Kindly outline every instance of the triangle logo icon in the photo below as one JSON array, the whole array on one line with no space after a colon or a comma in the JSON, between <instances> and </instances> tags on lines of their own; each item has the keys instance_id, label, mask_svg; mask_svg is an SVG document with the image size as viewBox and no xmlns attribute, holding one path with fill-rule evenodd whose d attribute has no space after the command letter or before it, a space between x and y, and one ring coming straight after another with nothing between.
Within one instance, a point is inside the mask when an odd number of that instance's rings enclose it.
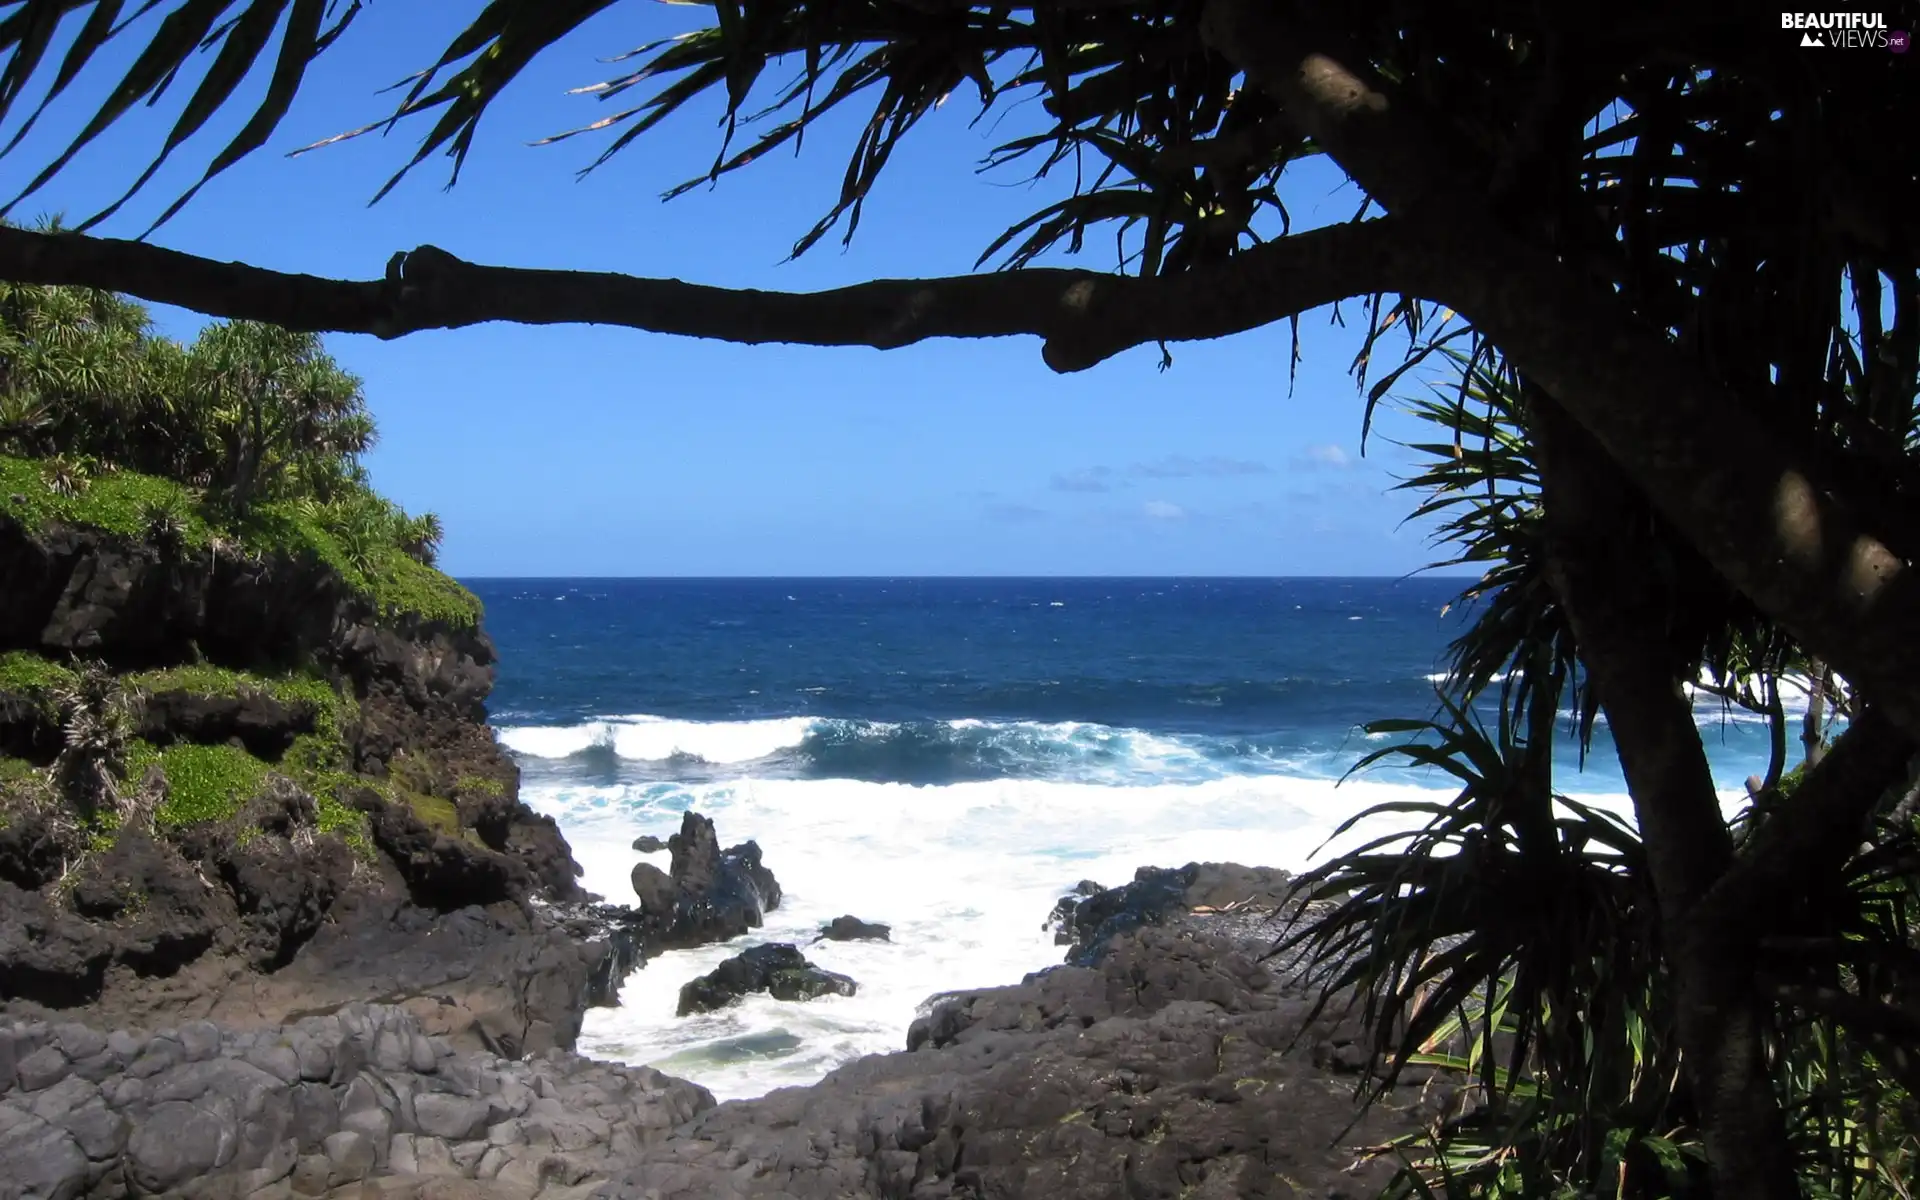
<instances>
[{"instance_id":1,"label":"triangle logo icon","mask_svg":"<svg viewBox=\"0 0 1920 1200\"><path fill-rule=\"evenodd\" d=\"M1813 47L1824 48L1825 44L1821 36L1810 32L1805 32L1799 45L1802 47Z\"/></svg>"}]
</instances>

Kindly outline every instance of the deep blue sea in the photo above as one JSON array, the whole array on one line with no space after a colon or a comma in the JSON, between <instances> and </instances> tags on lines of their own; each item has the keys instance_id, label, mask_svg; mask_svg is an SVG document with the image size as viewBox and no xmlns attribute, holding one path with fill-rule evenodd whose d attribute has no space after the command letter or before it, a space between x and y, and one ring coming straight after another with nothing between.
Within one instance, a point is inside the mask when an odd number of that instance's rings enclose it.
<instances>
[{"instance_id":1,"label":"deep blue sea","mask_svg":"<svg viewBox=\"0 0 1920 1200\"><path fill-rule=\"evenodd\" d=\"M757 839L788 898L753 940L808 940L819 923L844 912L893 924L891 944L819 944L810 957L861 982L859 995L796 1005L762 999L706 1017L674 1018L676 990L741 945L667 955L634 973L620 1009L595 1012L583 1040L593 1054L662 1066L733 1098L814 1079L855 1054L899 1048L917 1006L935 991L1012 982L1060 955L1040 926L1052 900L1082 878L1121 883L1139 866L1223 859L1298 869L1342 820L1365 805L1441 786L1442 780L1383 767L1337 785L1354 760L1382 744L1357 728L1370 719L1432 715L1435 682L1464 613L1446 608L1465 580L1427 579L1109 579L473 580L502 659L491 719L524 770L523 797L560 821L596 892L628 901L636 835L671 833L688 807L714 818L724 842ZM1697 709L1719 784L1730 793L1766 762L1764 727L1703 702ZM1624 812L1620 774L1602 727L1583 771L1569 735L1559 786Z\"/></svg>"}]
</instances>

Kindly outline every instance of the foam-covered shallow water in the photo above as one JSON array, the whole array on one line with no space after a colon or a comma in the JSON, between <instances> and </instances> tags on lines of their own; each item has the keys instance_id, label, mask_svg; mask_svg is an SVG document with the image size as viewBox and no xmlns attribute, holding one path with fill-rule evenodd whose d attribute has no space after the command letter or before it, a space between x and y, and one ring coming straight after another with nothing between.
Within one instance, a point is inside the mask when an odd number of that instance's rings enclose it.
<instances>
[{"instance_id":1,"label":"foam-covered shallow water","mask_svg":"<svg viewBox=\"0 0 1920 1200\"><path fill-rule=\"evenodd\" d=\"M626 903L637 835L670 835L688 807L713 818L724 844L756 839L786 895L763 929L727 945L662 955L627 980L620 1008L590 1012L581 1045L590 1054L661 1067L731 1098L807 1083L858 1054L899 1049L920 1004L938 991L1010 983L1061 958L1041 923L1054 900L1081 879L1124 883L1137 867L1216 859L1300 869L1347 816L1382 799L1431 797L1445 780L1389 770L1338 783L1348 766L1384 740L1356 728L1365 719L1431 714L1433 679L1458 620L1441 614L1457 585L1445 580L818 580L806 581L477 581L503 661L493 720L523 769L523 798L559 821L594 892ZM892 925L892 942L806 944L810 959L859 982L859 994L792 1004L759 997L710 1015L674 1017L679 986L760 941L810 942L822 923L844 913ZM1742 778L1765 765L1765 727L1703 695L1695 701L1724 797L1735 803ZM1569 739L1560 788L1625 816L1623 788L1602 728L1584 773Z\"/></svg>"}]
</instances>

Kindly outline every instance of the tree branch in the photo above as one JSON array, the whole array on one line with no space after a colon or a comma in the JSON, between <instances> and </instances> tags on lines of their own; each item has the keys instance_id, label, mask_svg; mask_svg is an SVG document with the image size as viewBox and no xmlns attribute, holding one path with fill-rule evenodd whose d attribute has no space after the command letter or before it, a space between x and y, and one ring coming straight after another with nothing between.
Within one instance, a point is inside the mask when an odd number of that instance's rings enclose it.
<instances>
[{"instance_id":1,"label":"tree branch","mask_svg":"<svg viewBox=\"0 0 1920 1200\"><path fill-rule=\"evenodd\" d=\"M537 324L591 323L745 343L791 343L895 348L933 337L976 338L1035 335L1045 338L1044 358L1055 371L1079 371L1143 342L1209 339L1247 330L1352 296L1421 288L1441 273L1428 251L1433 239L1407 222L1391 219L1324 227L1252 248L1218 268L1149 280L1077 270L1041 269L924 279L879 280L811 294L732 289L618 274L500 267L470 263L431 245L394 255L383 281L338 280L222 262L135 242L0 227L0 278L28 283L93 287L222 317L265 321L299 331L371 333L382 338L497 321Z\"/></svg>"},{"instance_id":2,"label":"tree branch","mask_svg":"<svg viewBox=\"0 0 1920 1200\"><path fill-rule=\"evenodd\" d=\"M1730 869L1715 882L1693 914L1701 926L1728 938L1743 930L1752 938L1762 936L1781 911L1806 895L1809 882L1830 880L1869 833L1866 822L1885 791L1903 781L1914 741L1877 710L1868 710L1835 741L1824 758L1808 769L1792 795L1761 823Z\"/></svg>"},{"instance_id":3,"label":"tree branch","mask_svg":"<svg viewBox=\"0 0 1920 1200\"><path fill-rule=\"evenodd\" d=\"M1540 245L1527 241L1487 210L1484 163L1440 119L1380 80L1316 16L1316 5L1265 0L1209 0L1202 37L1280 103L1284 115L1318 143L1387 211L1443 232L1450 245L1437 254L1453 266L1445 302L1474 322L1515 365L1550 392L1729 581L1884 707L1907 732L1920 738L1920 576L1871 527L1869 506L1844 504L1842 481L1820 479L1801 453L1772 435L1703 365L1636 317L1619 298Z\"/></svg>"}]
</instances>

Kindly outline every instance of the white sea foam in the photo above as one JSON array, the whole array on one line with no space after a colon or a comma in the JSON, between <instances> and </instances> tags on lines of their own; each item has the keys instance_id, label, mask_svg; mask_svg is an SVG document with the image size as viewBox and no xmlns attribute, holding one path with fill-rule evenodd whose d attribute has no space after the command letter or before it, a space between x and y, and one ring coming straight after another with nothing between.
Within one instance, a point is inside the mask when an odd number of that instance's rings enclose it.
<instances>
[{"instance_id":1,"label":"white sea foam","mask_svg":"<svg viewBox=\"0 0 1920 1200\"><path fill-rule=\"evenodd\" d=\"M646 715L612 717L577 725L507 728L499 731L500 741L516 753L538 758L563 758L597 746L605 746L620 758L637 761L663 761L679 757L719 764L751 762L799 745L814 722L803 717L748 721L708 722L681 721Z\"/></svg>"},{"instance_id":2,"label":"white sea foam","mask_svg":"<svg viewBox=\"0 0 1920 1200\"><path fill-rule=\"evenodd\" d=\"M688 806L712 818L725 845L755 838L787 894L764 928L726 945L664 954L632 974L618 1008L591 1010L582 1034L582 1052L660 1068L702 1083L724 1099L757 1095L777 1086L808 1083L857 1055L900 1049L919 1005L939 991L1006 984L1061 960L1062 951L1040 927L1054 900L1086 877L1110 886L1128 881L1139 866L1226 860L1298 869L1310 864L1338 823L1361 808L1390 799L1434 798L1437 793L1406 783L1364 778L1337 787L1327 780L1266 776L1132 787L1011 779L929 786L834 780L744 779L717 783L572 786L534 775L522 792L533 807L557 817L585 871L585 885L615 901L629 900L634 837L670 834ZM857 979L859 994L791 1005L759 996L714 1014L679 1019L673 1014L679 986L747 946L768 941L799 942L814 963ZM809 943L820 925L843 913L892 925L892 943ZM1348 832L1331 850L1392 828L1379 819ZM1581 796L1582 801L1630 816L1625 796Z\"/></svg>"}]
</instances>

